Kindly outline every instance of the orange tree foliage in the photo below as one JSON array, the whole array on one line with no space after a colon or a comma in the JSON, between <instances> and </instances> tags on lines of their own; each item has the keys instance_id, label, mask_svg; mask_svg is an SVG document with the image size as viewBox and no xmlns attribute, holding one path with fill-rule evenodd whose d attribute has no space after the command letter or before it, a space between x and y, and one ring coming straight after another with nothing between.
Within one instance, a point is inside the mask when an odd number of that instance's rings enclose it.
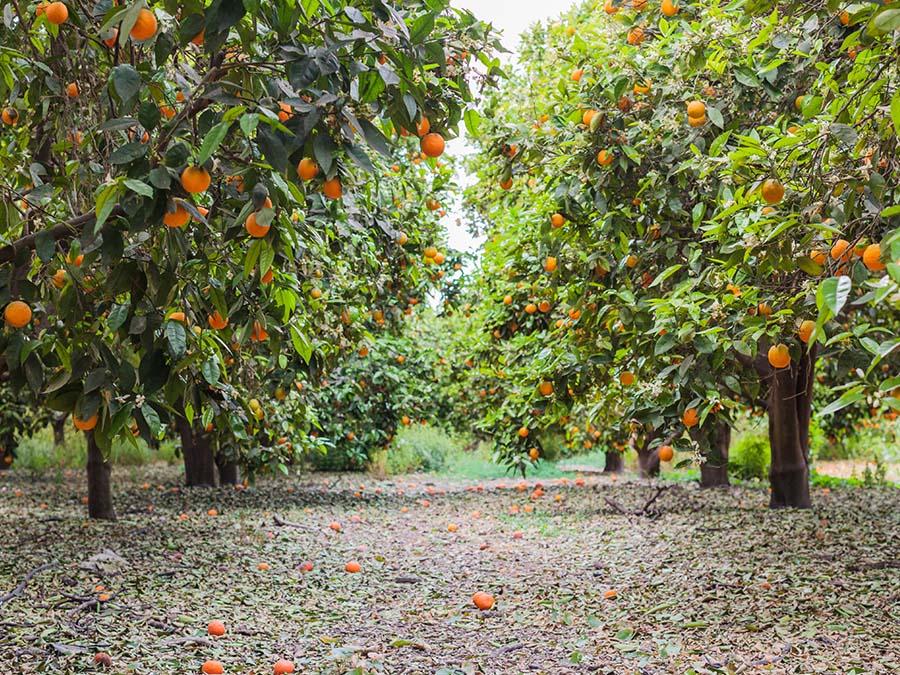
<instances>
[{"instance_id":1,"label":"orange tree foliage","mask_svg":"<svg viewBox=\"0 0 900 675\"><path fill-rule=\"evenodd\" d=\"M416 128L428 119L431 133L451 137L474 96L470 85L490 81L497 65L487 56L494 40L486 26L443 2L277 2L265 4L228 0L147 3L142 0L125 4L67 5L67 18L54 6L18 3L0 28L0 97L4 111L0 140L2 208L0 212L0 307L18 299L30 305L34 315L24 328L5 325L0 333L0 366L13 385L34 391L44 406L99 420L93 436L104 449L116 435L158 437L181 415L253 466L268 461L248 439L274 436L248 399L276 393L271 372L291 366L301 375L322 370L358 341L373 310L391 314L442 281L417 263L424 248L438 242L437 218L425 205L447 182L439 160L421 155Z\"/></svg>"},{"instance_id":2,"label":"orange tree foliage","mask_svg":"<svg viewBox=\"0 0 900 675\"><path fill-rule=\"evenodd\" d=\"M697 448L721 464L715 437L744 408L768 409L773 457L773 505L806 505L809 419L815 363L851 350L873 367L898 345L891 305L900 275L895 203L898 169L895 158L900 107L896 61L900 11L879 5L764 3L722 5L703 0L663 10L656 4L584 3L550 26L538 25L525 39L520 69L489 101L480 129L479 185L470 191L470 204L490 236L478 284L489 289L473 312L483 363L492 365L502 395L482 412L504 456L517 463L530 444L516 430L560 424L575 404L588 404L598 423L618 425L622 436L637 434L645 454L672 438L677 449ZM859 400L869 391L897 386L878 368L866 368L827 381L834 402L820 410L827 415ZM809 344L798 337L803 320L816 323ZM552 380L555 394L542 397L536 384ZM846 254L830 252L841 239L848 241ZM777 344L785 344L791 363L784 365Z\"/></svg>"}]
</instances>

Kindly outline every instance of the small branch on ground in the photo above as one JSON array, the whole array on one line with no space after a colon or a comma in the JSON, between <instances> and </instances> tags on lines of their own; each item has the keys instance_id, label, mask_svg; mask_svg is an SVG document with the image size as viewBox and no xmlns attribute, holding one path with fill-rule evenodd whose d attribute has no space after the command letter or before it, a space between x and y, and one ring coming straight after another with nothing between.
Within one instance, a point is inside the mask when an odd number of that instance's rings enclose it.
<instances>
[{"instance_id":1,"label":"small branch on ground","mask_svg":"<svg viewBox=\"0 0 900 675\"><path fill-rule=\"evenodd\" d=\"M46 563L28 572L20 583L9 593L4 596L0 597L0 606L4 605L5 603L22 594L27 585L32 578L41 572L54 567L58 564L55 561L53 562Z\"/></svg>"},{"instance_id":2,"label":"small branch on ground","mask_svg":"<svg viewBox=\"0 0 900 675\"><path fill-rule=\"evenodd\" d=\"M276 526L289 527L295 528L303 530L310 532L314 532L315 530L309 526L304 524L297 523L285 520L277 514L273 514L273 521Z\"/></svg>"}]
</instances>

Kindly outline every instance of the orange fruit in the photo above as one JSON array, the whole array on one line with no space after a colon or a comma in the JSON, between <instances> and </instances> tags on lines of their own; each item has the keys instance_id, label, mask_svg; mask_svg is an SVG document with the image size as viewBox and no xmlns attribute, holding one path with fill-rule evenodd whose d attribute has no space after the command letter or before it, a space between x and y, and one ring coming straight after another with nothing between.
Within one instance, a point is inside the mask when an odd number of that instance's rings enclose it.
<instances>
[{"instance_id":1,"label":"orange fruit","mask_svg":"<svg viewBox=\"0 0 900 675\"><path fill-rule=\"evenodd\" d=\"M64 269L59 269L51 278L51 283L57 288L61 288L65 285L66 279L66 273Z\"/></svg>"},{"instance_id":2,"label":"orange fruit","mask_svg":"<svg viewBox=\"0 0 900 675\"><path fill-rule=\"evenodd\" d=\"M508 305L512 304L513 299L510 295L506 295L503 300L503 304Z\"/></svg>"},{"instance_id":3,"label":"orange fruit","mask_svg":"<svg viewBox=\"0 0 900 675\"><path fill-rule=\"evenodd\" d=\"M554 390L552 383L548 381L544 381L540 384L539 389L541 395L545 396L549 396L553 394Z\"/></svg>"},{"instance_id":4,"label":"orange fruit","mask_svg":"<svg viewBox=\"0 0 900 675\"><path fill-rule=\"evenodd\" d=\"M513 181L511 177L501 181L499 184L502 189L507 190L511 189L513 185Z\"/></svg>"},{"instance_id":5,"label":"orange fruit","mask_svg":"<svg viewBox=\"0 0 900 675\"><path fill-rule=\"evenodd\" d=\"M218 513L216 509L210 509L207 511L207 515L211 517L215 517L219 514Z\"/></svg>"},{"instance_id":6,"label":"orange fruit","mask_svg":"<svg viewBox=\"0 0 900 675\"><path fill-rule=\"evenodd\" d=\"M361 570L361 564L355 561L351 561L346 563L345 570L349 573L359 573Z\"/></svg>"},{"instance_id":7,"label":"orange fruit","mask_svg":"<svg viewBox=\"0 0 900 675\"><path fill-rule=\"evenodd\" d=\"M274 272L272 267L261 277L261 284L267 285L273 281L274 277Z\"/></svg>"},{"instance_id":8,"label":"orange fruit","mask_svg":"<svg viewBox=\"0 0 900 675\"><path fill-rule=\"evenodd\" d=\"M319 173L319 166L315 161L309 158L302 158L298 164L297 169L298 176L303 180L307 181L312 179Z\"/></svg>"},{"instance_id":9,"label":"orange fruit","mask_svg":"<svg viewBox=\"0 0 900 675\"><path fill-rule=\"evenodd\" d=\"M291 675L294 671L294 666L293 662L285 659L281 659L275 663L274 668L274 675Z\"/></svg>"},{"instance_id":10,"label":"orange fruit","mask_svg":"<svg viewBox=\"0 0 900 675\"><path fill-rule=\"evenodd\" d=\"M19 116L18 112L15 108L9 107L5 107L0 114L4 123L8 125L14 125L17 123Z\"/></svg>"},{"instance_id":11,"label":"orange fruit","mask_svg":"<svg viewBox=\"0 0 900 675\"><path fill-rule=\"evenodd\" d=\"M557 266L557 259L552 256L548 256L545 261L544 265L544 269L548 272L552 272L556 270Z\"/></svg>"},{"instance_id":12,"label":"orange fruit","mask_svg":"<svg viewBox=\"0 0 900 675\"><path fill-rule=\"evenodd\" d=\"M809 255L810 258L819 265L823 267L826 263L827 257L825 252L817 250L812 250Z\"/></svg>"},{"instance_id":13,"label":"orange fruit","mask_svg":"<svg viewBox=\"0 0 900 675\"><path fill-rule=\"evenodd\" d=\"M221 662L216 661L212 660L208 660L202 664L201 672L205 675L223 675L224 671L224 668Z\"/></svg>"},{"instance_id":14,"label":"orange fruit","mask_svg":"<svg viewBox=\"0 0 900 675\"><path fill-rule=\"evenodd\" d=\"M224 635L226 631L224 623L221 621L216 620L212 621L208 624L208 634L215 636L220 636Z\"/></svg>"},{"instance_id":15,"label":"orange fruit","mask_svg":"<svg viewBox=\"0 0 900 675\"><path fill-rule=\"evenodd\" d=\"M229 322L227 318L222 317L219 311L215 311L208 319L209 326L215 330L221 330L227 327Z\"/></svg>"},{"instance_id":16,"label":"orange fruit","mask_svg":"<svg viewBox=\"0 0 900 675\"><path fill-rule=\"evenodd\" d=\"M136 21L130 32L130 36L137 41L143 41L153 37L157 30L158 26L157 20L153 12L146 8L142 8L139 13Z\"/></svg>"},{"instance_id":17,"label":"orange fruit","mask_svg":"<svg viewBox=\"0 0 900 675\"><path fill-rule=\"evenodd\" d=\"M86 420L80 419L74 412L72 417L74 426L81 431L88 431L94 429L97 423L98 419L97 413Z\"/></svg>"},{"instance_id":18,"label":"orange fruit","mask_svg":"<svg viewBox=\"0 0 900 675\"><path fill-rule=\"evenodd\" d=\"M687 102L687 113L689 117L695 118L706 117L706 108L704 102L697 100Z\"/></svg>"},{"instance_id":19,"label":"orange fruit","mask_svg":"<svg viewBox=\"0 0 900 675\"><path fill-rule=\"evenodd\" d=\"M626 371L620 374L619 381L623 386L629 386L635 383L635 374L629 371Z\"/></svg>"},{"instance_id":20,"label":"orange fruit","mask_svg":"<svg viewBox=\"0 0 900 675\"><path fill-rule=\"evenodd\" d=\"M447 531L450 532L455 532L458 530L458 526L454 524L449 524L447 527Z\"/></svg>"},{"instance_id":21,"label":"orange fruit","mask_svg":"<svg viewBox=\"0 0 900 675\"><path fill-rule=\"evenodd\" d=\"M483 611L491 609L493 606L495 601L492 595L479 591L472 596L472 600L474 604L478 609Z\"/></svg>"},{"instance_id":22,"label":"orange fruit","mask_svg":"<svg viewBox=\"0 0 900 675\"><path fill-rule=\"evenodd\" d=\"M190 42L193 44L201 46L204 44L205 36L205 26L196 36L192 38Z\"/></svg>"},{"instance_id":23,"label":"orange fruit","mask_svg":"<svg viewBox=\"0 0 900 675\"><path fill-rule=\"evenodd\" d=\"M610 151L606 149L604 149L598 152L597 159L597 163L601 166L606 166L610 165L614 161L614 157Z\"/></svg>"},{"instance_id":24,"label":"orange fruit","mask_svg":"<svg viewBox=\"0 0 900 675\"><path fill-rule=\"evenodd\" d=\"M626 259L626 266L630 268L634 268L638 264L639 260L637 256L631 253Z\"/></svg>"},{"instance_id":25,"label":"orange fruit","mask_svg":"<svg viewBox=\"0 0 900 675\"><path fill-rule=\"evenodd\" d=\"M877 271L884 270L886 266L885 264L881 262L881 248L879 244L871 244L865 248L862 255L863 261L867 269L871 271Z\"/></svg>"},{"instance_id":26,"label":"orange fruit","mask_svg":"<svg viewBox=\"0 0 900 675\"><path fill-rule=\"evenodd\" d=\"M4 319L9 326L16 329L24 327L31 321L32 315L32 311L29 305L22 301L14 300L7 305L4 310Z\"/></svg>"},{"instance_id":27,"label":"orange fruit","mask_svg":"<svg viewBox=\"0 0 900 675\"><path fill-rule=\"evenodd\" d=\"M67 6L61 2L52 2L44 8L43 12L49 22L56 25L59 25L67 21L69 14Z\"/></svg>"},{"instance_id":28,"label":"orange fruit","mask_svg":"<svg viewBox=\"0 0 900 675\"><path fill-rule=\"evenodd\" d=\"M270 566L267 562L262 562L258 564L257 569L260 571L268 571L270 570Z\"/></svg>"},{"instance_id":29,"label":"orange fruit","mask_svg":"<svg viewBox=\"0 0 900 675\"><path fill-rule=\"evenodd\" d=\"M814 321L808 320L804 320L800 325L798 330L798 334L802 342L809 343L811 337L816 325Z\"/></svg>"},{"instance_id":30,"label":"orange fruit","mask_svg":"<svg viewBox=\"0 0 900 675\"><path fill-rule=\"evenodd\" d=\"M661 10L664 16L668 17L672 17L676 15L679 10L679 6L671 0L663 0L661 6Z\"/></svg>"},{"instance_id":31,"label":"orange fruit","mask_svg":"<svg viewBox=\"0 0 900 675\"><path fill-rule=\"evenodd\" d=\"M184 312L179 311L175 311L168 315L167 320L180 322L181 323L186 323L186 318Z\"/></svg>"},{"instance_id":32,"label":"orange fruit","mask_svg":"<svg viewBox=\"0 0 900 675\"><path fill-rule=\"evenodd\" d=\"M582 117L582 123L586 126L590 126L592 120L598 113L598 111L593 109L588 109L583 112Z\"/></svg>"},{"instance_id":33,"label":"orange fruit","mask_svg":"<svg viewBox=\"0 0 900 675\"><path fill-rule=\"evenodd\" d=\"M644 33L643 28L637 27L628 31L626 39L627 43L634 46L638 45L642 43L644 39Z\"/></svg>"},{"instance_id":34,"label":"orange fruit","mask_svg":"<svg viewBox=\"0 0 900 675\"><path fill-rule=\"evenodd\" d=\"M660 461L667 462L671 461L674 455L673 449L670 445L666 444L659 447L658 452L658 456Z\"/></svg>"},{"instance_id":35,"label":"orange fruit","mask_svg":"<svg viewBox=\"0 0 900 675\"><path fill-rule=\"evenodd\" d=\"M441 156L443 154L445 146L445 142L442 136L436 133L428 133L423 136L420 142L420 146L423 153L429 157L434 158Z\"/></svg>"},{"instance_id":36,"label":"orange fruit","mask_svg":"<svg viewBox=\"0 0 900 675\"><path fill-rule=\"evenodd\" d=\"M211 183L211 178L209 173L204 168L196 166L188 166L183 171L181 175L181 182L182 186L188 193L195 194L201 193L207 190Z\"/></svg>"},{"instance_id":37,"label":"orange fruit","mask_svg":"<svg viewBox=\"0 0 900 675\"><path fill-rule=\"evenodd\" d=\"M176 203L176 207L174 212L167 211L163 217L163 222L167 227L174 228L179 228L184 226L190 221L191 217L189 212L179 204Z\"/></svg>"},{"instance_id":38,"label":"orange fruit","mask_svg":"<svg viewBox=\"0 0 900 675\"><path fill-rule=\"evenodd\" d=\"M851 259L852 253L850 246L850 242L844 239L838 239L833 245L830 252L832 258L837 261L845 262Z\"/></svg>"},{"instance_id":39,"label":"orange fruit","mask_svg":"<svg viewBox=\"0 0 900 675\"><path fill-rule=\"evenodd\" d=\"M582 77L584 72L582 68L577 68L572 71L570 75L570 79L575 82L579 82ZM588 123L590 122L585 122Z\"/></svg>"},{"instance_id":40,"label":"orange fruit","mask_svg":"<svg viewBox=\"0 0 900 675\"><path fill-rule=\"evenodd\" d=\"M341 199L342 195L342 186L340 181L337 177L324 181L322 188L322 192L327 198L334 199Z\"/></svg>"},{"instance_id":41,"label":"orange fruit","mask_svg":"<svg viewBox=\"0 0 900 675\"><path fill-rule=\"evenodd\" d=\"M417 125L416 129L418 136L422 137L429 133L430 129L430 123L428 119L423 115L420 121Z\"/></svg>"},{"instance_id":42,"label":"orange fruit","mask_svg":"<svg viewBox=\"0 0 900 675\"><path fill-rule=\"evenodd\" d=\"M518 435L520 438L524 438L528 437L530 432L528 428L523 426L518 431Z\"/></svg>"},{"instance_id":43,"label":"orange fruit","mask_svg":"<svg viewBox=\"0 0 900 675\"><path fill-rule=\"evenodd\" d=\"M619 10L619 6L613 5L612 0L606 0L604 5L604 9L605 13L611 15L617 13Z\"/></svg>"},{"instance_id":44,"label":"orange fruit","mask_svg":"<svg viewBox=\"0 0 900 675\"><path fill-rule=\"evenodd\" d=\"M257 221L257 213L255 212L248 216L245 222L245 230L254 238L262 238L267 234L271 226L272 225L260 225Z\"/></svg>"},{"instance_id":45,"label":"orange fruit","mask_svg":"<svg viewBox=\"0 0 900 675\"><path fill-rule=\"evenodd\" d=\"M705 115L700 117L688 117L689 126L693 128L697 128L705 125L708 120Z\"/></svg>"},{"instance_id":46,"label":"orange fruit","mask_svg":"<svg viewBox=\"0 0 900 675\"><path fill-rule=\"evenodd\" d=\"M699 420L699 416L698 411L694 408L687 408L684 412L682 418L682 422L686 427L690 428L698 424Z\"/></svg>"},{"instance_id":47,"label":"orange fruit","mask_svg":"<svg viewBox=\"0 0 900 675\"><path fill-rule=\"evenodd\" d=\"M68 97L73 98L77 98L79 94L79 91L76 83L73 82L67 85L66 89L66 93Z\"/></svg>"},{"instance_id":48,"label":"orange fruit","mask_svg":"<svg viewBox=\"0 0 900 675\"><path fill-rule=\"evenodd\" d=\"M770 347L767 354L769 363L775 368L778 369L786 367L790 364L791 359L788 347L781 342Z\"/></svg>"},{"instance_id":49,"label":"orange fruit","mask_svg":"<svg viewBox=\"0 0 900 675\"><path fill-rule=\"evenodd\" d=\"M606 599L615 599L617 596L617 591L614 589L609 589L603 593L603 597Z\"/></svg>"},{"instance_id":50,"label":"orange fruit","mask_svg":"<svg viewBox=\"0 0 900 675\"><path fill-rule=\"evenodd\" d=\"M770 179L763 180L761 187L761 194L764 200L769 204L777 204L783 199L785 192L783 185L776 179Z\"/></svg>"},{"instance_id":51,"label":"orange fruit","mask_svg":"<svg viewBox=\"0 0 900 675\"><path fill-rule=\"evenodd\" d=\"M559 228L564 225L565 219L562 215L558 213L554 213L551 217L551 226L554 228Z\"/></svg>"},{"instance_id":52,"label":"orange fruit","mask_svg":"<svg viewBox=\"0 0 900 675\"><path fill-rule=\"evenodd\" d=\"M550 311L551 307L550 303L546 300L542 300L538 305L538 310L544 313L545 313Z\"/></svg>"},{"instance_id":53,"label":"orange fruit","mask_svg":"<svg viewBox=\"0 0 900 675\"><path fill-rule=\"evenodd\" d=\"M529 314L534 314L537 310L537 306L533 303L528 303L525 307L525 312Z\"/></svg>"},{"instance_id":54,"label":"orange fruit","mask_svg":"<svg viewBox=\"0 0 900 675\"><path fill-rule=\"evenodd\" d=\"M341 531L341 524L335 521L329 524L329 527L332 531L339 532Z\"/></svg>"}]
</instances>

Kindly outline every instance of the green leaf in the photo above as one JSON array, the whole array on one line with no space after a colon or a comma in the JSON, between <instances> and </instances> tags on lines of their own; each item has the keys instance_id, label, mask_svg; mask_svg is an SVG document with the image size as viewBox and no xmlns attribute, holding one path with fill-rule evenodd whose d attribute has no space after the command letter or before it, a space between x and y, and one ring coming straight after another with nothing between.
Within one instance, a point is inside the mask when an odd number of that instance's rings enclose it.
<instances>
[{"instance_id":1,"label":"green leaf","mask_svg":"<svg viewBox=\"0 0 900 675\"><path fill-rule=\"evenodd\" d=\"M849 297L852 286L851 280L849 276L843 276L839 277L831 277L821 282L817 291L817 307L821 310L822 307L829 309L833 316L838 315Z\"/></svg>"},{"instance_id":2,"label":"green leaf","mask_svg":"<svg viewBox=\"0 0 900 675\"><path fill-rule=\"evenodd\" d=\"M107 328L111 331L117 331L126 322L129 312L129 306L116 304L110 311L107 318Z\"/></svg>"},{"instance_id":3,"label":"green leaf","mask_svg":"<svg viewBox=\"0 0 900 675\"><path fill-rule=\"evenodd\" d=\"M116 93L123 102L129 101L136 96L140 91L142 82L140 75L134 67L128 64L123 64L115 67L112 71L110 80Z\"/></svg>"},{"instance_id":4,"label":"green leaf","mask_svg":"<svg viewBox=\"0 0 900 675\"><path fill-rule=\"evenodd\" d=\"M818 412L817 417L824 417L851 405L865 398L865 393L863 385L858 385L843 393L837 400L833 401Z\"/></svg>"},{"instance_id":5,"label":"green leaf","mask_svg":"<svg viewBox=\"0 0 900 675\"><path fill-rule=\"evenodd\" d=\"M891 99L890 110L891 118L895 132L900 137L900 87L894 93Z\"/></svg>"},{"instance_id":6,"label":"green leaf","mask_svg":"<svg viewBox=\"0 0 900 675\"><path fill-rule=\"evenodd\" d=\"M49 262L54 257L56 246L56 240L50 231L46 230L40 230L35 236L35 249L41 261L45 263Z\"/></svg>"},{"instance_id":7,"label":"green leaf","mask_svg":"<svg viewBox=\"0 0 900 675\"><path fill-rule=\"evenodd\" d=\"M214 385L218 383L220 376L220 369L217 360L214 358L210 358L201 365L201 372L204 378L210 385Z\"/></svg>"},{"instance_id":8,"label":"green leaf","mask_svg":"<svg viewBox=\"0 0 900 675\"><path fill-rule=\"evenodd\" d=\"M230 127L230 123L224 122L220 122L209 131L205 136L197 158L197 164L202 165L209 159L226 137Z\"/></svg>"},{"instance_id":9,"label":"green leaf","mask_svg":"<svg viewBox=\"0 0 900 675\"><path fill-rule=\"evenodd\" d=\"M166 338L171 352L175 359L179 359L184 356L186 349L186 332L184 327L181 322L170 320L166 322L165 331Z\"/></svg>"},{"instance_id":10,"label":"green leaf","mask_svg":"<svg viewBox=\"0 0 900 675\"><path fill-rule=\"evenodd\" d=\"M873 26L879 31L886 33L900 28L900 9L887 9L882 11L873 18Z\"/></svg>"},{"instance_id":11,"label":"green leaf","mask_svg":"<svg viewBox=\"0 0 900 675\"><path fill-rule=\"evenodd\" d=\"M124 185L134 192L142 196L150 198L154 197L154 191L152 187L142 181L135 179L124 179L123 181Z\"/></svg>"},{"instance_id":12,"label":"green leaf","mask_svg":"<svg viewBox=\"0 0 900 675\"><path fill-rule=\"evenodd\" d=\"M117 148L109 155L109 162L112 164L126 164L142 157L146 154L148 148L146 144L139 142L130 142Z\"/></svg>"},{"instance_id":13,"label":"green leaf","mask_svg":"<svg viewBox=\"0 0 900 675\"><path fill-rule=\"evenodd\" d=\"M292 325L290 328L291 339L295 350L298 354L307 364L309 363L313 352L311 344L306 336L300 332L298 328Z\"/></svg>"}]
</instances>

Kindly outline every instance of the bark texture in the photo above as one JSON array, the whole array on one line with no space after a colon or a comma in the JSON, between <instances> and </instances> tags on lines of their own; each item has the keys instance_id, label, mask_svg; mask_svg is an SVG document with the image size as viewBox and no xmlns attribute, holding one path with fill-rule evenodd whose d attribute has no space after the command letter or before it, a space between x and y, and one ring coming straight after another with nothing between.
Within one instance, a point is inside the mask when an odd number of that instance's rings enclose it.
<instances>
[{"instance_id":1,"label":"bark texture","mask_svg":"<svg viewBox=\"0 0 900 675\"><path fill-rule=\"evenodd\" d=\"M182 444L182 449L185 471L185 481L187 486L204 487L212 487L216 486L214 457L208 434L195 428L184 418L178 418L177 425Z\"/></svg>"},{"instance_id":2,"label":"bark texture","mask_svg":"<svg viewBox=\"0 0 900 675\"><path fill-rule=\"evenodd\" d=\"M726 486L730 484L727 471L731 434L731 428L727 423L719 422L714 425L708 437L707 461L701 464L701 474L700 487L707 488Z\"/></svg>"},{"instance_id":3,"label":"bark texture","mask_svg":"<svg viewBox=\"0 0 900 675\"><path fill-rule=\"evenodd\" d=\"M622 453L617 450L605 451L605 460L604 473L621 473L624 469L624 458Z\"/></svg>"},{"instance_id":4,"label":"bark texture","mask_svg":"<svg viewBox=\"0 0 900 675\"><path fill-rule=\"evenodd\" d=\"M117 516L113 505L110 480L111 476L111 467L96 442L92 431L85 432L87 444L88 509L90 518L108 520L116 520Z\"/></svg>"}]
</instances>

